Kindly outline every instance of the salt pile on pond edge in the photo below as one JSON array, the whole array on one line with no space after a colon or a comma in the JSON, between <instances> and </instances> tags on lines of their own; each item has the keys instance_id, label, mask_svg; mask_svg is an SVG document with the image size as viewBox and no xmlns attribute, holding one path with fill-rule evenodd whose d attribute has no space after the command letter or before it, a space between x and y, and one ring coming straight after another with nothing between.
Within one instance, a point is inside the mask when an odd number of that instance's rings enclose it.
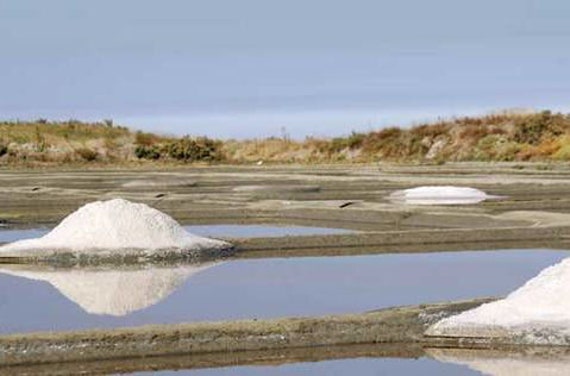
<instances>
[{"instance_id":1,"label":"salt pile on pond edge","mask_svg":"<svg viewBox=\"0 0 570 376\"><path fill-rule=\"evenodd\" d=\"M491 196L478 189L468 187L446 186L421 186L413 188L395 191L388 197L393 201L413 205L440 205L463 204L475 204L491 198L498 198L495 196Z\"/></svg>"},{"instance_id":2,"label":"salt pile on pond edge","mask_svg":"<svg viewBox=\"0 0 570 376\"><path fill-rule=\"evenodd\" d=\"M41 256L47 252L58 253L103 254L107 253L118 254L127 254L131 251L139 250L147 254L165 250L179 252L219 249L230 249L231 245L222 241L197 236L189 233L168 215L141 203L133 203L123 199L114 199L107 201L97 201L85 205L65 218L61 223L50 232L41 238L19 241L0 247L0 256L8 257Z\"/></svg>"},{"instance_id":3,"label":"salt pile on pond edge","mask_svg":"<svg viewBox=\"0 0 570 376\"><path fill-rule=\"evenodd\" d=\"M485 304L479 307L442 320L432 326L427 330L426 335L431 336L489 338L493 337L510 338L511 342L533 344L570 345L570 257L558 263L545 269L518 289L510 294L504 299L494 302Z\"/></svg>"}]
</instances>

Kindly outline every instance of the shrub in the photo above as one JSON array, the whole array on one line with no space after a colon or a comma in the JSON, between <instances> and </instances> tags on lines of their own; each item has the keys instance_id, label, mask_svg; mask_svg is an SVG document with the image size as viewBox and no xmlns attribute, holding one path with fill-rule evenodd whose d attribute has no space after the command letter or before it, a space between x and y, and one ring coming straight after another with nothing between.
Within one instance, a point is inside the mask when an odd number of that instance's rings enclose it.
<instances>
[{"instance_id":1,"label":"shrub","mask_svg":"<svg viewBox=\"0 0 570 376\"><path fill-rule=\"evenodd\" d=\"M570 120L561 114L553 114L549 111L543 111L543 112L526 117L520 118L515 124L516 127L514 137L515 141L532 145L537 145L543 140L547 138L554 138L563 134L570 128Z\"/></svg>"},{"instance_id":2,"label":"shrub","mask_svg":"<svg viewBox=\"0 0 570 376\"><path fill-rule=\"evenodd\" d=\"M36 151L42 153L47 149L47 144L45 138L41 132L39 126L35 126L35 143Z\"/></svg>"},{"instance_id":3,"label":"shrub","mask_svg":"<svg viewBox=\"0 0 570 376\"><path fill-rule=\"evenodd\" d=\"M186 161L218 161L222 159L220 150L221 142L213 140L206 137L202 137L194 139L187 136L183 138L172 142L165 146L165 150L170 157L174 159Z\"/></svg>"},{"instance_id":4,"label":"shrub","mask_svg":"<svg viewBox=\"0 0 570 376\"><path fill-rule=\"evenodd\" d=\"M85 147L83 148L77 149L76 148L75 153L84 160L88 162L95 161L98 157L99 156L98 152L92 149Z\"/></svg>"},{"instance_id":5,"label":"shrub","mask_svg":"<svg viewBox=\"0 0 570 376\"><path fill-rule=\"evenodd\" d=\"M565 145L557 151L554 155L553 157L556 159L563 160L570 160L570 145Z\"/></svg>"},{"instance_id":6,"label":"shrub","mask_svg":"<svg viewBox=\"0 0 570 376\"><path fill-rule=\"evenodd\" d=\"M377 132L371 132L363 141L363 150L365 153L374 154L378 153L385 157L389 157L400 156L403 152L402 147L403 137L406 133L402 129L394 127L390 127Z\"/></svg>"},{"instance_id":7,"label":"shrub","mask_svg":"<svg viewBox=\"0 0 570 376\"><path fill-rule=\"evenodd\" d=\"M569 135L561 137L558 141L558 145L559 147L557 151L551 156L555 159L562 160L570 160L570 136Z\"/></svg>"},{"instance_id":8,"label":"shrub","mask_svg":"<svg viewBox=\"0 0 570 376\"><path fill-rule=\"evenodd\" d=\"M461 131L459 137L462 142L467 142L471 144L476 144L480 140L484 138L489 135L489 130L486 128L479 125L475 125L471 124L472 125L465 125Z\"/></svg>"},{"instance_id":9,"label":"shrub","mask_svg":"<svg viewBox=\"0 0 570 376\"><path fill-rule=\"evenodd\" d=\"M336 137L338 138L333 138L328 144L326 150L329 154L338 153L347 148L348 146L347 139L343 137Z\"/></svg>"},{"instance_id":10,"label":"shrub","mask_svg":"<svg viewBox=\"0 0 570 376\"><path fill-rule=\"evenodd\" d=\"M427 137L434 138L447 133L449 128L448 125L442 122L434 124L425 124L411 128L409 131L412 135L416 137L423 138Z\"/></svg>"},{"instance_id":11,"label":"shrub","mask_svg":"<svg viewBox=\"0 0 570 376\"><path fill-rule=\"evenodd\" d=\"M561 139L546 139L538 145L532 145L526 144L524 148L522 148L518 154L518 158L522 160L542 160L552 158L557 158L559 157L558 153L563 146Z\"/></svg>"},{"instance_id":12,"label":"shrub","mask_svg":"<svg viewBox=\"0 0 570 376\"><path fill-rule=\"evenodd\" d=\"M145 146L151 146L157 142L157 136L151 133L141 132L143 131L137 131L135 135L135 143L136 145Z\"/></svg>"},{"instance_id":13,"label":"shrub","mask_svg":"<svg viewBox=\"0 0 570 376\"><path fill-rule=\"evenodd\" d=\"M347 144L350 149L355 149L361 147L366 135L362 133L358 133L354 131L352 131L352 132L347 139Z\"/></svg>"},{"instance_id":14,"label":"shrub","mask_svg":"<svg viewBox=\"0 0 570 376\"><path fill-rule=\"evenodd\" d=\"M319 147L321 152L326 152L330 157L332 154L339 153L346 149L354 150L360 148L365 140L366 136L365 134L359 133L353 131L348 137L337 137L327 142L322 143Z\"/></svg>"},{"instance_id":15,"label":"shrub","mask_svg":"<svg viewBox=\"0 0 570 376\"><path fill-rule=\"evenodd\" d=\"M521 150L521 146L515 142L509 141L507 137L503 135L494 134L490 134L479 140L478 144L477 144L472 157L477 160L488 161L512 161L516 159L517 155Z\"/></svg>"},{"instance_id":16,"label":"shrub","mask_svg":"<svg viewBox=\"0 0 570 376\"><path fill-rule=\"evenodd\" d=\"M0 144L0 157L1 157L8 153L8 147L5 145L4 144Z\"/></svg>"},{"instance_id":17,"label":"shrub","mask_svg":"<svg viewBox=\"0 0 570 376\"><path fill-rule=\"evenodd\" d=\"M144 159L157 160L161 157L161 153L160 152L156 146L148 146L140 145L135 148L135 156L140 159Z\"/></svg>"}]
</instances>

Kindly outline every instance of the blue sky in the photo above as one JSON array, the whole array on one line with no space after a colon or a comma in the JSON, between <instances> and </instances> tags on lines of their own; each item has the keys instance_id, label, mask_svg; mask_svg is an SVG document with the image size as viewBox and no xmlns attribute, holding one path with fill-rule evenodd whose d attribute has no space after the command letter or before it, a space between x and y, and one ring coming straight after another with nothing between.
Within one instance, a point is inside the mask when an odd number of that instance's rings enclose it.
<instances>
[{"instance_id":1,"label":"blue sky","mask_svg":"<svg viewBox=\"0 0 570 376\"><path fill-rule=\"evenodd\" d=\"M570 2L559 0L461 1L457 0L345 1L243 1L121 0L110 1L50 0L0 0L0 118L115 119L130 126L174 134L205 134L218 137L249 137L278 135L284 127L293 137L330 136L375 128L395 123L408 124L444 116L480 113L509 107L567 109L570 90L570 48Z\"/></svg>"}]
</instances>

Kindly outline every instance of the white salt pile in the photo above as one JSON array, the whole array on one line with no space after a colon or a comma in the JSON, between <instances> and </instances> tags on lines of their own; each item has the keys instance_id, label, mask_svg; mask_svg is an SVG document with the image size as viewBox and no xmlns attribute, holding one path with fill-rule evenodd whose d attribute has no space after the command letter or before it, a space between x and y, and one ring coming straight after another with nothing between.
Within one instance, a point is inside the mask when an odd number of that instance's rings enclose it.
<instances>
[{"instance_id":1,"label":"white salt pile","mask_svg":"<svg viewBox=\"0 0 570 376\"><path fill-rule=\"evenodd\" d=\"M505 299L483 305L479 307L442 320L432 326L427 330L426 335L433 336L460 337L495 337L510 338L522 343L545 344L570 344L570 257L553 266L547 268L534 278L530 280L517 290L508 295Z\"/></svg>"},{"instance_id":2,"label":"white salt pile","mask_svg":"<svg viewBox=\"0 0 570 376\"><path fill-rule=\"evenodd\" d=\"M30 266L23 270L3 268L0 269L1 273L29 279L48 282L69 299L77 304L88 313L103 315L123 316L135 311L143 309L155 304L164 299L174 291L188 278L213 266L214 263L185 265L173 268L148 268L140 270L101 270L79 269L55 270L35 270Z\"/></svg>"},{"instance_id":3,"label":"white salt pile","mask_svg":"<svg viewBox=\"0 0 570 376\"><path fill-rule=\"evenodd\" d=\"M68 216L56 227L50 232L41 238L19 241L0 247L0 256L40 256L50 252L54 253L61 252L96 254L125 254L136 251L141 251L147 254L165 250L178 252L223 249L231 247L228 243L198 236L188 233L171 217L144 204L134 203L121 199L114 199L107 201L99 201L87 204Z\"/></svg>"},{"instance_id":4,"label":"white salt pile","mask_svg":"<svg viewBox=\"0 0 570 376\"><path fill-rule=\"evenodd\" d=\"M411 205L440 205L463 204L475 204L490 198L494 198L497 196L491 196L478 189L468 187L446 186L423 186L419 187L396 191L390 195L390 199L393 201Z\"/></svg>"}]
</instances>

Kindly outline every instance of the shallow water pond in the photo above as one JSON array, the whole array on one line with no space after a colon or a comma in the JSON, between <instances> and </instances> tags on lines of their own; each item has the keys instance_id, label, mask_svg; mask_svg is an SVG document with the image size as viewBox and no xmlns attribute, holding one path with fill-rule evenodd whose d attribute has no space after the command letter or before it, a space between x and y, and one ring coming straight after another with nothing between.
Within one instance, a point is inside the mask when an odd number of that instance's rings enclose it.
<instances>
[{"instance_id":1,"label":"shallow water pond","mask_svg":"<svg viewBox=\"0 0 570 376\"><path fill-rule=\"evenodd\" d=\"M266 237L296 236L307 235L320 235L349 233L354 231L344 229L301 226L286 226L264 225L191 225L183 227L188 231L195 234L208 237L239 238ZM49 232L51 228L45 227L40 228L24 229L8 229L0 228L0 244L26 239L41 237Z\"/></svg>"},{"instance_id":2,"label":"shallow water pond","mask_svg":"<svg viewBox=\"0 0 570 376\"><path fill-rule=\"evenodd\" d=\"M370 357L352 358L274 365L255 365L231 366L222 368L200 369L182 371L163 371L152 373L163 376L171 376L183 374L195 376L224 375L370 375L479 375L501 376L522 375L568 375L570 371L570 357L565 352L543 353L534 349L525 353L513 353L483 350L440 349L434 350L428 349L426 355L417 359L411 358L378 358ZM149 372L140 372L136 375L147 375Z\"/></svg>"},{"instance_id":3,"label":"shallow water pond","mask_svg":"<svg viewBox=\"0 0 570 376\"><path fill-rule=\"evenodd\" d=\"M316 257L277 259L239 260L214 264L177 266L168 268L148 267L142 269L114 270L81 269L57 270L26 266L14 266L4 265L0 267L0 333L130 326L147 324L247 318L265 318L289 316L335 314L365 311L394 306L472 298L482 296L503 295L519 286L544 268L568 256L568 252L545 250L504 250L494 251L375 255L343 257Z\"/></svg>"},{"instance_id":4,"label":"shallow water pond","mask_svg":"<svg viewBox=\"0 0 570 376\"><path fill-rule=\"evenodd\" d=\"M443 363L428 358L412 359L386 358L357 358L353 359L347 359L290 364L275 366L246 366L178 371L166 371L152 372L153 375L172 376L184 374L195 376L214 376L269 375L281 376L298 375L360 375L364 376L391 375L415 375L434 376L439 375L443 376L460 375L479 375L481 374L463 366ZM140 372L135 375L150 375L150 372Z\"/></svg>"},{"instance_id":5,"label":"shallow water pond","mask_svg":"<svg viewBox=\"0 0 570 376\"><path fill-rule=\"evenodd\" d=\"M265 225L193 225L184 227L187 231L199 235L208 237L239 238L270 237L295 236L312 235L320 235L337 234L352 233L356 231L336 228L315 227L305 226L287 226Z\"/></svg>"},{"instance_id":6,"label":"shallow water pond","mask_svg":"<svg viewBox=\"0 0 570 376\"><path fill-rule=\"evenodd\" d=\"M19 240L36 238L45 235L51 229L47 228L20 229L9 229L0 228L0 244L7 243Z\"/></svg>"}]
</instances>

